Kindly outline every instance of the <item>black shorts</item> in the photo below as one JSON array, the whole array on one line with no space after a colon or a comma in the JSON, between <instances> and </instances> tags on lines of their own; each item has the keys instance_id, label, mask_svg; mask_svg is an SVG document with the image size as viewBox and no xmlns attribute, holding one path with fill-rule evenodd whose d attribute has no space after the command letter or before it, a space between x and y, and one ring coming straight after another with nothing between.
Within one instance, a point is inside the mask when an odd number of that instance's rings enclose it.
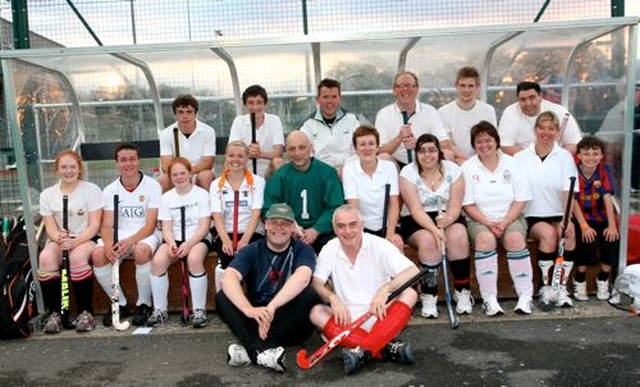
<instances>
[{"instance_id":1,"label":"black shorts","mask_svg":"<svg viewBox=\"0 0 640 387\"><path fill-rule=\"evenodd\" d=\"M558 222L561 222L563 217L561 216L553 216L549 217L526 217L526 219L528 227L527 231L527 235L529 235L531 230L534 225L541 222L545 222L550 224Z\"/></svg>"},{"instance_id":2,"label":"black shorts","mask_svg":"<svg viewBox=\"0 0 640 387\"><path fill-rule=\"evenodd\" d=\"M214 228L211 233L214 235L213 242L213 248L217 255L219 263L224 270L234 258L234 257L223 252L222 247L222 242ZM258 233L254 233L251 238L249 244L263 238L265 237ZM238 241L242 238L244 234L238 234ZM232 239L233 235L228 233L228 237Z\"/></svg>"},{"instance_id":3,"label":"black shorts","mask_svg":"<svg viewBox=\"0 0 640 387\"><path fill-rule=\"evenodd\" d=\"M576 251L579 253L575 255L574 261L577 266L594 266L600 263L616 267L618 262L619 248L619 241L609 242L605 240L604 231L607 227L607 222L601 222L589 221L589 226L595 230L597 235L593 243L589 243L582 241L582 232L579 226L575 223L577 247Z\"/></svg>"},{"instance_id":4,"label":"black shorts","mask_svg":"<svg viewBox=\"0 0 640 387\"><path fill-rule=\"evenodd\" d=\"M416 232L423 229L412 217L413 216L407 215L409 216L402 216L400 220L401 227L400 228L400 234L405 241L410 237ZM431 212L425 212L435 223L438 213L436 210ZM452 224L459 223L466 227L466 223L465 219L460 215Z\"/></svg>"}]
</instances>

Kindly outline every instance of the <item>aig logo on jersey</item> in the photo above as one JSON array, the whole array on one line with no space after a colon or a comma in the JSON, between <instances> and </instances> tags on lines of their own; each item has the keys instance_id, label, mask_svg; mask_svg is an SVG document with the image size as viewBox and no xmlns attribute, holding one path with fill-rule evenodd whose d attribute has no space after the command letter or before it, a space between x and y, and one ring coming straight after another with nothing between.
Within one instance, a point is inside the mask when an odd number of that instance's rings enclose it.
<instances>
[{"instance_id":1,"label":"aig logo on jersey","mask_svg":"<svg viewBox=\"0 0 640 387\"><path fill-rule=\"evenodd\" d=\"M134 218L138 218L143 217L145 216L145 212L143 207L141 206L124 206L119 208L121 208L121 216L125 217Z\"/></svg>"}]
</instances>

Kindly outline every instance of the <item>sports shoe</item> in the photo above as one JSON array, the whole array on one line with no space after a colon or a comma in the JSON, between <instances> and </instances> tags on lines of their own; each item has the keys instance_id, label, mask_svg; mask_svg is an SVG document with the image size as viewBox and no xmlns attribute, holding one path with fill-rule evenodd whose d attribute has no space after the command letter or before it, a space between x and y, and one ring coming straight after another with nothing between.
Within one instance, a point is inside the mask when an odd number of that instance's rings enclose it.
<instances>
[{"instance_id":1,"label":"sports shoe","mask_svg":"<svg viewBox=\"0 0 640 387\"><path fill-rule=\"evenodd\" d=\"M92 331L95 326L95 323L92 315L88 311L83 311L80 315L79 314L73 324L77 332L88 332Z\"/></svg>"},{"instance_id":2,"label":"sports shoe","mask_svg":"<svg viewBox=\"0 0 640 387\"><path fill-rule=\"evenodd\" d=\"M514 312L517 314L526 315L530 315L532 312L533 303L532 298L531 296L526 296L523 295L519 296L517 304L515 308L514 307Z\"/></svg>"},{"instance_id":3,"label":"sports shoe","mask_svg":"<svg viewBox=\"0 0 640 387\"><path fill-rule=\"evenodd\" d=\"M354 372L363 366L371 360L372 356L371 352L367 350L364 350L359 347L353 348L343 348L342 355L343 355L344 371L346 374L350 374Z\"/></svg>"},{"instance_id":4,"label":"sports shoe","mask_svg":"<svg viewBox=\"0 0 640 387\"><path fill-rule=\"evenodd\" d=\"M151 315L148 319L146 323L147 328L148 327L157 327L165 323L168 319L168 312L165 310L155 309Z\"/></svg>"},{"instance_id":5,"label":"sports shoe","mask_svg":"<svg viewBox=\"0 0 640 387\"><path fill-rule=\"evenodd\" d=\"M573 284L574 288L574 290L573 294L575 299L581 301L588 301L589 297L588 297L586 281L582 282L578 282L574 280Z\"/></svg>"},{"instance_id":6,"label":"sports shoe","mask_svg":"<svg viewBox=\"0 0 640 387\"><path fill-rule=\"evenodd\" d=\"M454 299L456 302L456 314L472 314L472 308L475 303L473 298L469 289L464 289L461 291L454 290Z\"/></svg>"},{"instance_id":7,"label":"sports shoe","mask_svg":"<svg viewBox=\"0 0 640 387\"><path fill-rule=\"evenodd\" d=\"M110 312L106 314L104 314L102 322L104 327L110 327L112 324L112 313ZM120 318L121 320L125 318L130 316L129 309L125 306L119 305L119 312Z\"/></svg>"},{"instance_id":8,"label":"sports shoe","mask_svg":"<svg viewBox=\"0 0 640 387\"><path fill-rule=\"evenodd\" d=\"M421 315L426 318L434 318L434 319L438 317L437 302L437 297L429 294L422 294L420 295L422 306L421 311Z\"/></svg>"},{"instance_id":9,"label":"sports shoe","mask_svg":"<svg viewBox=\"0 0 640 387\"><path fill-rule=\"evenodd\" d=\"M567 290L566 285L563 285L559 286L556 304L556 306L561 307L571 307L573 306L572 301Z\"/></svg>"},{"instance_id":10,"label":"sports shoe","mask_svg":"<svg viewBox=\"0 0 640 387\"><path fill-rule=\"evenodd\" d=\"M551 304L553 301L553 292L551 286L547 285L545 285L540 288L539 293L539 301L542 303L547 304Z\"/></svg>"},{"instance_id":11,"label":"sports shoe","mask_svg":"<svg viewBox=\"0 0 640 387\"><path fill-rule=\"evenodd\" d=\"M393 361L402 364L411 364L415 361L412 356L409 343L400 341L390 341L383 349L381 353L382 359L388 361Z\"/></svg>"},{"instance_id":12,"label":"sports shoe","mask_svg":"<svg viewBox=\"0 0 640 387\"><path fill-rule=\"evenodd\" d=\"M146 323L149 317L152 313L152 308L144 303L137 306L131 321L134 326L144 326ZM121 313L121 317L123 317L122 315Z\"/></svg>"},{"instance_id":13,"label":"sports shoe","mask_svg":"<svg viewBox=\"0 0 640 387\"><path fill-rule=\"evenodd\" d=\"M490 297L483 301L483 308L485 312L486 315L490 317L497 316L504 314L503 310L499 304L496 297L494 296L495 297Z\"/></svg>"},{"instance_id":14,"label":"sports shoe","mask_svg":"<svg viewBox=\"0 0 640 387\"><path fill-rule=\"evenodd\" d=\"M231 366L243 366L251 364L251 361L245 348L241 345L233 343L228 348L228 364Z\"/></svg>"},{"instance_id":15,"label":"sports shoe","mask_svg":"<svg viewBox=\"0 0 640 387\"><path fill-rule=\"evenodd\" d=\"M287 371L284 362L285 356L285 352L284 348L280 346L281 347L271 348L258 353L257 360L257 364L261 365L265 367L281 373Z\"/></svg>"},{"instance_id":16,"label":"sports shoe","mask_svg":"<svg viewBox=\"0 0 640 387\"><path fill-rule=\"evenodd\" d=\"M206 311L202 309L196 309L192 315L191 318L193 327L196 328L202 328L207 326L208 322L207 318Z\"/></svg>"},{"instance_id":17,"label":"sports shoe","mask_svg":"<svg viewBox=\"0 0 640 387\"><path fill-rule=\"evenodd\" d=\"M62 326L61 315L57 312L52 312L49 317L45 320L44 327L44 332L48 334L53 334L61 332Z\"/></svg>"},{"instance_id":18,"label":"sports shoe","mask_svg":"<svg viewBox=\"0 0 640 387\"><path fill-rule=\"evenodd\" d=\"M609 287L609 283L608 281L604 281L596 280L597 290L596 296L598 300L605 301L609 299L610 297Z\"/></svg>"}]
</instances>

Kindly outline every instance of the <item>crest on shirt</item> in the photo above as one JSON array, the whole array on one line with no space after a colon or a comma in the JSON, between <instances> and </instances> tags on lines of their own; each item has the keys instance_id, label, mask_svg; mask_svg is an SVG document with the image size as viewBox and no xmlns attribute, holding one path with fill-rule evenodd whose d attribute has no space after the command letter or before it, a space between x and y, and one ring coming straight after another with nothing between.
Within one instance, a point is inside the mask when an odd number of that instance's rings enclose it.
<instances>
[{"instance_id":1,"label":"crest on shirt","mask_svg":"<svg viewBox=\"0 0 640 387\"><path fill-rule=\"evenodd\" d=\"M80 208L79 210L78 208L77 215L81 217L85 215L85 210L82 208Z\"/></svg>"},{"instance_id":2,"label":"crest on shirt","mask_svg":"<svg viewBox=\"0 0 640 387\"><path fill-rule=\"evenodd\" d=\"M145 196L143 195L139 195L138 199L140 203L141 202L144 202L145 198Z\"/></svg>"},{"instance_id":3,"label":"crest on shirt","mask_svg":"<svg viewBox=\"0 0 640 387\"><path fill-rule=\"evenodd\" d=\"M472 179L473 183L477 184L481 182L480 181L479 175L475 174L473 176L472 174Z\"/></svg>"},{"instance_id":4,"label":"crest on shirt","mask_svg":"<svg viewBox=\"0 0 640 387\"><path fill-rule=\"evenodd\" d=\"M508 169L503 172L503 180L505 184L510 184L511 180L511 173Z\"/></svg>"},{"instance_id":5,"label":"crest on shirt","mask_svg":"<svg viewBox=\"0 0 640 387\"><path fill-rule=\"evenodd\" d=\"M601 180L594 180L594 182L593 183L595 188L599 188L603 185L602 184Z\"/></svg>"}]
</instances>

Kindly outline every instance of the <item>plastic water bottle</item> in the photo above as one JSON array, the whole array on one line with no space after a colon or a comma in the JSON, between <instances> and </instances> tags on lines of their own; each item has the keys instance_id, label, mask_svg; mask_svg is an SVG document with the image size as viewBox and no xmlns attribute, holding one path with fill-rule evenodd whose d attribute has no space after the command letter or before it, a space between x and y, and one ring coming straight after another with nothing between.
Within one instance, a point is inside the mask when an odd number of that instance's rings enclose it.
<instances>
[{"instance_id":1,"label":"plastic water bottle","mask_svg":"<svg viewBox=\"0 0 640 387\"><path fill-rule=\"evenodd\" d=\"M152 177L156 180L158 180L161 175L160 170L158 166L155 166L153 169L153 173Z\"/></svg>"}]
</instances>

